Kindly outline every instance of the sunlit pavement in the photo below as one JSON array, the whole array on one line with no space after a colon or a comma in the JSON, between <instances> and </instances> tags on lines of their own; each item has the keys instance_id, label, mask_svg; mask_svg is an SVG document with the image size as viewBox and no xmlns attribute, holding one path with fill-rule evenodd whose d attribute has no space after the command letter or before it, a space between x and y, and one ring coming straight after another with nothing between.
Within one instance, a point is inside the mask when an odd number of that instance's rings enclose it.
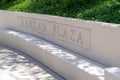
<instances>
[{"instance_id":1,"label":"sunlit pavement","mask_svg":"<svg viewBox=\"0 0 120 80\"><path fill-rule=\"evenodd\" d=\"M35 60L21 52L7 47L2 45L0 45L0 80L62 80L58 75L53 72L49 70L45 67L39 63Z\"/></svg>"}]
</instances>

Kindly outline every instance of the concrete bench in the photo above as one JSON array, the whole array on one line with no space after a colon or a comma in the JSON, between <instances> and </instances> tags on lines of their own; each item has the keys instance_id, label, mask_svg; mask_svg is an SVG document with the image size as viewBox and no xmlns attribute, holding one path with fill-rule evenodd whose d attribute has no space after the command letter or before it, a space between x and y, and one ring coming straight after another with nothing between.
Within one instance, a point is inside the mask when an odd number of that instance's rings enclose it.
<instances>
[{"instance_id":1,"label":"concrete bench","mask_svg":"<svg viewBox=\"0 0 120 80\"><path fill-rule=\"evenodd\" d=\"M19 50L29 55L35 59L39 61L57 73L63 77L68 80L104 80L104 68L106 68L106 66L97 63L93 61L88 58L84 57L62 47L52 43L44 39L39 38L32 35L16 31L8 29L1 29L0 32L0 43L4 44L11 47Z\"/></svg>"}]
</instances>

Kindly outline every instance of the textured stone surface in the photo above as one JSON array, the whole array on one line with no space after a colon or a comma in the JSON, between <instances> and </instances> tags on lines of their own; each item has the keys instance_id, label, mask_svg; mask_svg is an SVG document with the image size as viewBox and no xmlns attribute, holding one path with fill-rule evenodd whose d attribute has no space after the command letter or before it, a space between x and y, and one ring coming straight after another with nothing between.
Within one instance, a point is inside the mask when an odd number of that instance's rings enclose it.
<instances>
[{"instance_id":1,"label":"textured stone surface","mask_svg":"<svg viewBox=\"0 0 120 80\"><path fill-rule=\"evenodd\" d=\"M0 45L0 80L64 80L61 78L56 74L45 67L39 63L35 61L35 60L21 52L15 50L2 45Z\"/></svg>"},{"instance_id":2,"label":"textured stone surface","mask_svg":"<svg viewBox=\"0 0 120 80\"><path fill-rule=\"evenodd\" d=\"M110 68L106 68L105 71L105 80L120 80L120 68L116 67L112 67Z\"/></svg>"}]
</instances>

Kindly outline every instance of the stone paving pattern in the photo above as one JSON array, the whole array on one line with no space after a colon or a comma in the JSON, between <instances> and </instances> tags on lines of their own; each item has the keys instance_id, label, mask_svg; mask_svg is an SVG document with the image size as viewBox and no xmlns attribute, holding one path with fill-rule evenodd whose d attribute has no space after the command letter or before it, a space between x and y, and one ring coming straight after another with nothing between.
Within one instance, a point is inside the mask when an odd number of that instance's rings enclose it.
<instances>
[{"instance_id":1,"label":"stone paving pattern","mask_svg":"<svg viewBox=\"0 0 120 80\"><path fill-rule=\"evenodd\" d=\"M0 80L64 80L52 71L48 69L39 63L35 60L21 52L10 48L3 45L0 45Z\"/></svg>"}]
</instances>

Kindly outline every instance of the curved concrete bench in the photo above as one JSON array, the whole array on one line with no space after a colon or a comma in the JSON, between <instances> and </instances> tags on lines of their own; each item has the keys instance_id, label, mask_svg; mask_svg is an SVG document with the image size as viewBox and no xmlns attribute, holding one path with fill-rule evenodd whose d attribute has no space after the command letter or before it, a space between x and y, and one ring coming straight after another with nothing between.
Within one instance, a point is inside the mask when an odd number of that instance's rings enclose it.
<instances>
[{"instance_id":1,"label":"curved concrete bench","mask_svg":"<svg viewBox=\"0 0 120 80\"><path fill-rule=\"evenodd\" d=\"M23 33L8 29L1 29L0 32L0 43L4 44L13 48L17 49L26 53L35 59L39 61L57 73L65 78L65 79L70 80L104 80L104 70L105 66L104 66L86 58L77 54L76 54L73 52L63 48L46 40L33 36L32 35Z\"/></svg>"}]
</instances>

